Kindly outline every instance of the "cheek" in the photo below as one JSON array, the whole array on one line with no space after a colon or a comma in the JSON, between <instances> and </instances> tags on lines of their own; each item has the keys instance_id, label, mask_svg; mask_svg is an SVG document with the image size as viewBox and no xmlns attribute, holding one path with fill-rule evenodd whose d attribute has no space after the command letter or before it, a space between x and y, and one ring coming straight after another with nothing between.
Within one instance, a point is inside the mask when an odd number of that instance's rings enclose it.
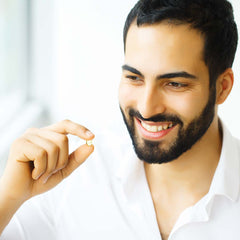
<instances>
[{"instance_id":1,"label":"cheek","mask_svg":"<svg viewBox=\"0 0 240 240\"><path fill-rule=\"evenodd\" d=\"M136 91L129 86L128 84L121 82L119 86L119 90L118 94L119 102L122 108L124 108L124 109L128 107L134 107L136 102Z\"/></svg>"},{"instance_id":2,"label":"cheek","mask_svg":"<svg viewBox=\"0 0 240 240\"><path fill-rule=\"evenodd\" d=\"M208 95L202 92L201 94L197 93L186 94L185 96L177 97L172 97L171 100L168 101L171 102L171 106L175 108L174 110L181 116L183 121L185 121L189 122L193 119L197 117L202 111L206 105L208 100Z\"/></svg>"}]
</instances>

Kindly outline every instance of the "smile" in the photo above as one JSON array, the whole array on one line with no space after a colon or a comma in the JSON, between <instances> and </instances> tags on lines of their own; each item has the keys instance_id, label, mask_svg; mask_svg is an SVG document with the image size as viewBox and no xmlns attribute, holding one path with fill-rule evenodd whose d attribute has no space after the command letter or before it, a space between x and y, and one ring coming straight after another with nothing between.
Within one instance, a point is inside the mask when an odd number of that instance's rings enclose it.
<instances>
[{"instance_id":1,"label":"smile","mask_svg":"<svg viewBox=\"0 0 240 240\"><path fill-rule=\"evenodd\" d=\"M159 132L165 130L166 130L173 127L173 123L167 123L160 125L149 125L145 123L142 120L141 123L142 127L146 129L147 131L152 132Z\"/></svg>"},{"instance_id":2,"label":"smile","mask_svg":"<svg viewBox=\"0 0 240 240\"><path fill-rule=\"evenodd\" d=\"M135 118L136 119L137 127L139 131L142 136L143 137L150 140L159 140L162 138L175 128L176 125L171 122L149 122L147 123L144 121L139 120L141 119Z\"/></svg>"}]
</instances>

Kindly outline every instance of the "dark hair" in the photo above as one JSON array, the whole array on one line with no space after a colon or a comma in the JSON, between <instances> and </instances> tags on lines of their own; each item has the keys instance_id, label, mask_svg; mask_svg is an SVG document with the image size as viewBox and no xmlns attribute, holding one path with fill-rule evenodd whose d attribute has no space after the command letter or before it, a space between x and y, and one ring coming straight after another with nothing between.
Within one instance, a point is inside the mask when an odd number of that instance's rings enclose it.
<instances>
[{"instance_id":1,"label":"dark hair","mask_svg":"<svg viewBox=\"0 0 240 240\"><path fill-rule=\"evenodd\" d=\"M218 76L228 68L232 67L233 62L237 46L238 38L237 27L234 18L232 5L226 0L139 0L130 12L126 20L124 28L124 51L125 49L127 34L130 26L135 20L138 26L145 24L152 24L161 22L165 20L174 25L183 24L188 24L193 28L199 31L203 35L205 42L203 55L205 63L208 66L210 78L210 86L215 83Z\"/></svg>"}]
</instances>

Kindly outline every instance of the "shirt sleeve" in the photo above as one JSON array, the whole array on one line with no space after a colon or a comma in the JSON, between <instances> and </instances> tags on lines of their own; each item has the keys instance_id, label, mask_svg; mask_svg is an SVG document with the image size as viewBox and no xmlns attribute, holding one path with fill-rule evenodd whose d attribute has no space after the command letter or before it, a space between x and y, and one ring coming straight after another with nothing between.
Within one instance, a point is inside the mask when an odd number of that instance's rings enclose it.
<instances>
[{"instance_id":1,"label":"shirt sleeve","mask_svg":"<svg viewBox=\"0 0 240 240\"><path fill-rule=\"evenodd\" d=\"M0 240L44 240L54 240L56 239L55 235L55 231L53 217L51 209L51 205L48 204L48 199L44 196L40 195L31 199L23 204L16 213L13 217L10 222L6 227L0 237Z\"/></svg>"}]
</instances>

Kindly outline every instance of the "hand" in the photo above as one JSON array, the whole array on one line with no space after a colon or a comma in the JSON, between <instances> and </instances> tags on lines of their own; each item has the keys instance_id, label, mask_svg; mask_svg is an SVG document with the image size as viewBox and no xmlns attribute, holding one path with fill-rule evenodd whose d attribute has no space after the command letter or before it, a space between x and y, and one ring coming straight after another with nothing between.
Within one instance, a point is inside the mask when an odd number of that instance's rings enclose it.
<instances>
[{"instance_id":1,"label":"hand","mask_svg":"<svg viewBox=\"0 0 240 240\"><path fill-rule=\"evenodd\" d=\"M21 201L21 203L38 194L48 191L68 176L80 165L86 160L95 148L86 144L83 145L69 155L68 150L68 139L66 135L69 134L75 135L86 140L91 140L95 136L84 127L69 120L65 120L59 123L40 129L32 128L27 130L25 134L16 140L14 142L11 147L9 157L6 168L1 179L1 194L5 194L10 199Z\"/></svg>"}]
</instances>

